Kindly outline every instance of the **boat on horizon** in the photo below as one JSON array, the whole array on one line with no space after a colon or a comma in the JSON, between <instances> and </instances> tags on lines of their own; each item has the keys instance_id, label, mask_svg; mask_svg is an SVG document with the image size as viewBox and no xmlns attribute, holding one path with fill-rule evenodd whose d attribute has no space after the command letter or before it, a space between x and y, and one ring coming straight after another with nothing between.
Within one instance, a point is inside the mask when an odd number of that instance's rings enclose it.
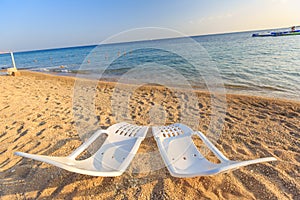
<instances>
[{"instance_id":1,"label":"boat on horizon","mask_svg":"<svg viewBox=\"0 0 300 200\"><path fill-rule=\"evenodd\" d=\"M286 31L274 31L267 33L256 33L252 34L252 37L271 37L286 36L300 35L300 30L296 30L294 25L291 29L292 30Z\"/></svg>"}]
</instances>

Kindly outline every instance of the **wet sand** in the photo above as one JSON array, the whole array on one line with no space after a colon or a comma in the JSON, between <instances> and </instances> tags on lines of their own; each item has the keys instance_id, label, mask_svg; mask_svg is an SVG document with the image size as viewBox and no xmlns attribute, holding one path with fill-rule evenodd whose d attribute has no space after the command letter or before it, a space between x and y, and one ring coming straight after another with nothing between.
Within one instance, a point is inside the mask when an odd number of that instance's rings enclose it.
<instances>
[{"instance_id":1,"label":"wet sand","mask_svg":"<svg viewBox=\"0 0 300 200\"><path fill-rule=\"evenodd\" d=\"M226 110L212 110L211 97L207 92L200 92L196 93L197 103L192 107L187 104L189 98L184 92L180 94L166 88L157 86L148 86L140 87L133 91L128 102L117 102L125 96L121 91L116 89L116 83L100 82L94 91L87 91L91 96L81 94L78 98L78 106L74 104L74 87L75 77L64 77L24 71L20 77L0 76L0 86L0 193L1 199L146 199L300 199L300 106L299 102L238 95L226 95ZM151 136L151 130L140 147L137 155L128 169L123 175L115 178L94 177L72 173L47 164L12 155L16 151L55 156L66 156L81 144L82 129L89 133L98 128L105 128L123 120L127 120L139 125L149 125L157 123L166 124L177 123L185 115L192 117L196 115L199 119L193 127L208 135L215 126L210 121L224 115L220 122L222 133L215 144L229 158L235 160L243 160L274 156L278 161L248 166L234 171L209 177L183 178L173 178L163 164L154 140ZM87 118L85 113L90 112L88 105L79 105L87 98L93 98L96 93L94 115ZM215 162L213 155L207 154L208 158ZM82 80L82 85L89 85L89 81ZM165 121L159 121L161 116L165 116ZM201 141L195 140L196 145L201 145ZM111 107L112 100L118 103Z\"/></svg>"}]
</instances>

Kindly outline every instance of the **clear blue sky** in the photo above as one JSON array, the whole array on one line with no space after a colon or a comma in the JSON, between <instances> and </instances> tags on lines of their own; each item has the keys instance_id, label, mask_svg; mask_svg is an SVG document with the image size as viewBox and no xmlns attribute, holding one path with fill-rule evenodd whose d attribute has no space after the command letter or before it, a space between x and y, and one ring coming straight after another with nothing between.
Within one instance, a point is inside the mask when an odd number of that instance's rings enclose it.
<instances>
[{"instance_id":1,"label":"clear blue sky","mask_svg":"<svg viewBox=\"0 0 300 200\"><path fill-rule=\"evenodd\" d=\"M39 49L90 44L96 44L110 36L129 29L141 27L161 27L170 28L184 33L188 35L193 35L261 29L277 27L286 27L294 25L300 25L300 18L299 11L300 5L299 0L0 0L0 52L10 50L17 51L22 50Z\"/></svg>"}]
</instances>

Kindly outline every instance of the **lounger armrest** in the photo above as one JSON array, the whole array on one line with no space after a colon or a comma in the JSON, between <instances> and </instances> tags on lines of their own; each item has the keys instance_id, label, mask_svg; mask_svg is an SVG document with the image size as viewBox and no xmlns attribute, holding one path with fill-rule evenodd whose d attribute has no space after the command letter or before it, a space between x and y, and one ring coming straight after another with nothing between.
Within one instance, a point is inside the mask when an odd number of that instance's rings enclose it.
<instances>
[{"instance_id":1,"label":"lounger armrest","mask_svg":"<svg viewBox=\"0 0 300 200\"><path fill-rule=\"evenodd\" d=\"M73 159L74 159L78 156L86 149L100 136L104 133L108 133L108 131L106 130L99 130L97 131L86 141L80 146L72 153L68 156L68 158Z\"/></svg>"},{"instance_id":2,"label":"lounger armrest","mask_svg":"<svg viewBox=\"0 0 300 200\"><path fill-rule=\"evenodd\" d=\"M217 146L213 145L205 135L199 131L195 131L197 132L192 133L198 135L205 144L214 154L221 162L229 162L230 160L223 155L216 147Z\"/></svg>"}]
</instances>

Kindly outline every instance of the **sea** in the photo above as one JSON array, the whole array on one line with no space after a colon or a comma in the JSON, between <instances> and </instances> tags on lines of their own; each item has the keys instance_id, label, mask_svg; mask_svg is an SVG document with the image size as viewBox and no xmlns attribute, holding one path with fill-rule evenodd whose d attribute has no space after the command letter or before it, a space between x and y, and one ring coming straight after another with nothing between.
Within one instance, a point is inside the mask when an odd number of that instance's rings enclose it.
<instances>
[{"instance_id":1,"label":"sea","mask_svg":"<svg viewBox=\"0 0 300 200\"><path fill-rule=\"evenodd\" d=\"M206 85L216 79L211 77L217 76L218 82L223 84L227 93L250 95L298 101L300 100L300 36L253 38L251 35L256 32L245 32L222 34L194 36L187 38L173 38L120 43L112 43L97 45L82 46L21 52L13 52L17 68L54 74L60 76L75 76L79 75L94 78L101 78L113 81L117 81L129 77L130 72L135 71L143 78L143 72L156 77L162 74L173 74L173 78L179 85L189 83L193 87L201 89L207 89ZM12 67L10 54L0 54L0 69Z\"/></svg>"}]
</instances>

